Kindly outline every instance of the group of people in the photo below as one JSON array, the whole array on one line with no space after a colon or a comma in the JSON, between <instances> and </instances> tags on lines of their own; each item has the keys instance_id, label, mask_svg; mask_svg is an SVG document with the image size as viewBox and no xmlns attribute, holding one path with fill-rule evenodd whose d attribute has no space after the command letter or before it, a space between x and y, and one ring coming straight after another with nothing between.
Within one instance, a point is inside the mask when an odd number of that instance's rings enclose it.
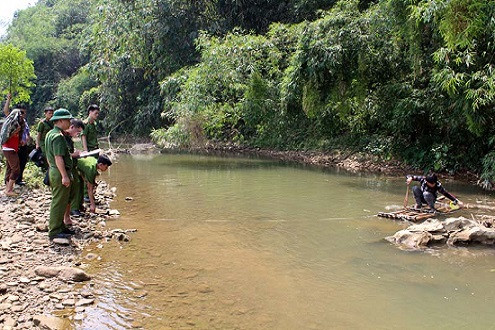
<instances>
[{"instance_id":1,"label":"group of people","mask_svg":"<svg viewBox=\"0 0 495 330\"><path fill-rule=\"evenodd\" d=\"M59 238L67 238L75 233L72 227L71 216L80 216L84 209L84 198L88 200L90 213L96 211L95 191L96 187L96 178L99 173L107 170L112 163L109 157L104 154L99 154L96 124L100 110L97 105L89 105L88 110L88 117L84 121L74 118L68 110L62 108L55 110L48 106L44 112L45 117L37 124L37 133L35 141L36 149L40 151L45 161L43 166L47 173L46 183L51 187L52 197L50 209L49 230L48 234L50 239ZM30 137L29 127L26 120L26 106L18 105L10 112L9 107L11 98L9 94L3 111L6 117L0 134L3 154L6 160L5 187L5 195L11 197L17 197L14 187L27 161L27 151L25 164L21 167L21 148L28 145ZM73 138L81 135L83 151L77 150L74 146Z\"/></svg>"}]
</instances>

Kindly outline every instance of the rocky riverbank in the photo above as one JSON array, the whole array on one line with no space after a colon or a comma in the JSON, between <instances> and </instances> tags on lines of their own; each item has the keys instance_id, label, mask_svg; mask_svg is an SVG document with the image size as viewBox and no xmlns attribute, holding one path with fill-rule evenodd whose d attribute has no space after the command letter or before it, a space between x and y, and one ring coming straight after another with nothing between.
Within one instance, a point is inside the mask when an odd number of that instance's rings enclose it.
<instances>
[{"instance_id":1,"label":"rocky riverbank","mask_svg":"<svg viewBox=\"0 0 495 330\"><path fill-rule=\"evenodd\" d=\"M85 272L86 262L99 256L93 253L86 254L85 258L80 257L84 248L90 244L100 244L113 239L124 242L131 240L128 233L135 230L106 230L106 222L119 216L119 211L110 209L110 203L115 196L115 188L111 188L104 182L98 186L96 194L97 202L97 214L86 213L83 217L73 218L76 234L70 240L49 241L47 233L48 229L49 207L51 199L49 190L45 188L31 190L23 187L18 198L0 197L0 220L1 224L0 239L0 295L0 323L4 329L18 329L38 327L49 329L59 329L70 325L72 321L84 319L85 315L84 311L87 306L97 304L99 292L93 292L92 288L91 275ZM53 316L55 311L66 317Z\"/></svg>"}]
</instances>

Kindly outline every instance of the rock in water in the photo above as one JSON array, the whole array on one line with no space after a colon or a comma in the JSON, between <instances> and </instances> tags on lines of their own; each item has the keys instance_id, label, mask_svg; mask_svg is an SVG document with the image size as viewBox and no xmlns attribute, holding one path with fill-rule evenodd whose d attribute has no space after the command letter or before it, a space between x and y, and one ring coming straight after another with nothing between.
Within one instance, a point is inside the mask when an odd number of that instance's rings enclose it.
<instances>
[{"instance_id":1,"label":"rock in water","mask_svg":"<svg viewBox=\"0 0 495 330\"><path fill-rule=\"evenodd\" d=\"M407 230L401 230L394 235L386 238L390 242L403 246L410 249L418 249L425 248L432 239L432 234L424 231L418 232L411 232Z\"/></svg>"}]
</instances>

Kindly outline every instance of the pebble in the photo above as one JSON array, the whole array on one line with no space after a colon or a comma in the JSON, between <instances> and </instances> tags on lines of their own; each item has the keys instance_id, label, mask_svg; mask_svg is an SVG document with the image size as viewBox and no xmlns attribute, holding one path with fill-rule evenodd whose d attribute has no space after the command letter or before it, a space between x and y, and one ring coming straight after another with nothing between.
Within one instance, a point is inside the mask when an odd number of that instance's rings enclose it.
<instances>
[{"instance_id":1,"label":"pebble","mask_svg":"<svg viewBox=\"0 0 495 330\"><path fill-rule=\"evenodd\" d=\"M77 306L77 307L90 305L94 303L94 299L88 299L84 298L86 299L81 299L77 301L75 305Z\"/></svg>"},{"instance_id":2,"label":"pebble","mask_svg":"<svg viewBox=\"0 0 495 330\"><path fill-rule=\"evenodd\" d=\"M54 238L52 241L53 243L61 245L70 245L70 240L66 238Z\"/></svg>"}]
</instances>

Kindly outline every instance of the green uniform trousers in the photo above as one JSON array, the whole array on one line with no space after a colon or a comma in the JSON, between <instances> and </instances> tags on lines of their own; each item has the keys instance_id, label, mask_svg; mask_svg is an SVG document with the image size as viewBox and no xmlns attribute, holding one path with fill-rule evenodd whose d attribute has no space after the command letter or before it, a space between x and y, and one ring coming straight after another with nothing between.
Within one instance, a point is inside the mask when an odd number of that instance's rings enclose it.
<instances>
[{"instance_id":1,"label":"green uniform trousers","mask_svg":"<svg viewBox=\"0 0 495 330\"><path fill-rule=\"evenodd\" d=\"M83 210L84 184L83 178L80 175L76 167L74 166L72 170L73 181L71 182L72 198L70 202L71 206L71 211L77 210L81 211Z\"/></svg>"},{"instance_id":2,"label":"green uniform trousers","mask_svg":"<svg viewBox=\"0 0 495 330\"><path fill-rule=\"evenodd\" d=\"M49 229L48 235L51 238L60 233L66 228L64 224L64 216L66 209L70 202L71 198L71 190L70 186L66 188L62 183L62 179L60 171L56 168L50 167L49 172L50 185L52 192L52 199L50 208Z\"/></svg>"}]
</instances>

